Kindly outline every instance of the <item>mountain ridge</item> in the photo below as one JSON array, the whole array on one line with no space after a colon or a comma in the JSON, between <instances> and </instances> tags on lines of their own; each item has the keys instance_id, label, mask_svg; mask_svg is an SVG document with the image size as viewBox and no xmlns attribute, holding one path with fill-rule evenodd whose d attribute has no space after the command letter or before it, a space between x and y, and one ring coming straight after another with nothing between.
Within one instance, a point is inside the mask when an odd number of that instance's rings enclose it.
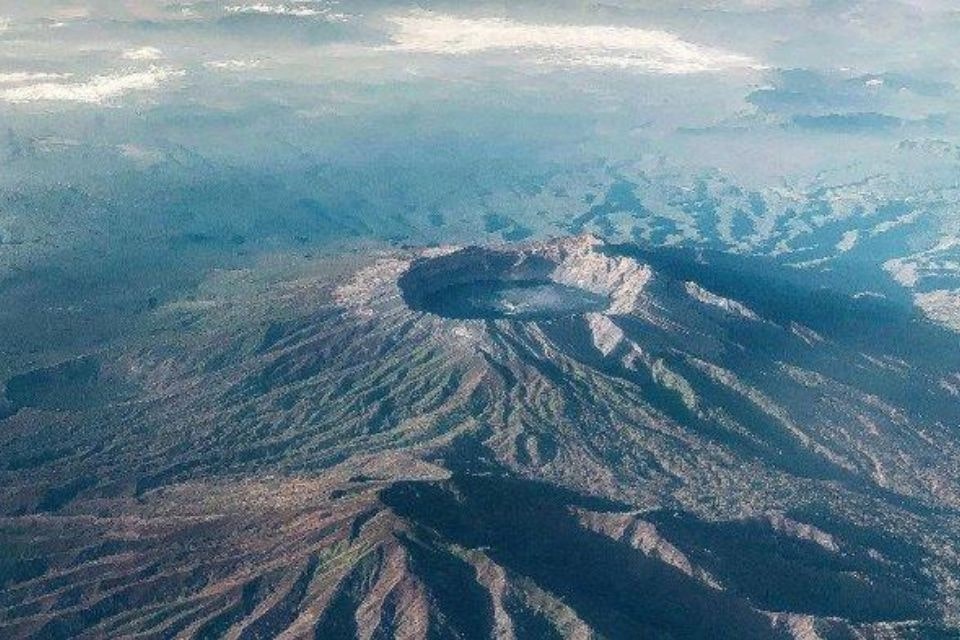
<instances>
[{"instance_id":1,"label":"mountain ridge","mask_svg":"<svg viewBox=\"0 0 960 640\"><path fill-rule=\"evenodd\" d=\"M0 628L13 637L532 637L922 637L949 632L958 612L957 557L960 451L956 403L947 386L951 364L918 352L891 359L827 316L816 328L790 318L791 296L757 298L732 268L719 287L688 266L643 261L636 249L583 236L516 245L403 249L375 257L339 276L308 274L261 287L246 282L237 296L159 306L151 339L91 355L81 377L62 367L19 374L4 386L12 414L4 419L2 519L6 539L24 542L4 568L5 593ZM429 308L429 294L471 282L500 283L471 317L446 317ZM550 294L510 298L538 308L532 316L496 304L502 292L534 280ZM554 283L604 297L603 308L556 306ZM885 322L851 299L847 314L864 319L864 335L885 335ZM70 393L88 399L82 406L53 406L45 399ZM888 337L927 335L908 320ZM923 405L902 402L912 388L925 389ZM29 451L17 433L34 432ZM577 582L593 567L598 582ZM89 391L123 387L120 396Z\"/></svg>"}]
</instances>

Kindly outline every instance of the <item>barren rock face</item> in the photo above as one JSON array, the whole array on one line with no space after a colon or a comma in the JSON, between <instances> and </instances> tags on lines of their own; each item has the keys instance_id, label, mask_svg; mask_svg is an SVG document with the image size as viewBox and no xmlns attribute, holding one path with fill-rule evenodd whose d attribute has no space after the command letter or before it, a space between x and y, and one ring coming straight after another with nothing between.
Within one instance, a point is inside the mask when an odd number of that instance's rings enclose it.
<instances>
[{"instance_id":1,"label":"barren rock face","mask_svg":"<svg viewBox=\"0 0 960 640\"><path fill-rule=\"evenodd\" d=\"M335 273L320 271L214 294L201 303L169 305L158 310L158 329L149 342L121 344L98 356L99 368L66 364L38 369L6 383L10 415L4 419L0 531L13 549L3 561L0 632L4 637L569 638L935 637L958 612L959 407L949 384L958 370L940 330L895 315L865 313L858 302L798 288L746 263L713 262L702 254L687 260L576 237L523 245L397 251ZM64 386L83 402L50 401Z\"/></svg>"}]
</instances>

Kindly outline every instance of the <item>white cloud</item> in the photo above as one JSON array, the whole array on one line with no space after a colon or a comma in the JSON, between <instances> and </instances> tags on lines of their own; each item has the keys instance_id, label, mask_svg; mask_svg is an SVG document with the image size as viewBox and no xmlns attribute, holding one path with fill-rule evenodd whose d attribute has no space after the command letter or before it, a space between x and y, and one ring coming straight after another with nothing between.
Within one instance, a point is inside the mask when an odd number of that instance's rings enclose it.
<instances>
[{"instance_id":1,"label":"white cloud","mask_svg":"<svg viewBox=\"0 0 960 640\"><path fill-rule=\"evenodd\" d=\"M8 72L6 73L0 73L0 84L18 84L28 82L32 82L65 79L71 77L71 74L66 73L60 74L56 73L34 72Z\"/></svg>"},{"instance_id":2,"label":"white cloud","mask_svg":"<svg viewBox=\"0 0 960 640\"><path fill-rule=\"evenodd\" d=\"M345 14L334 12L325 7L316 8L298 5L256 3L247 5L229 5L224 8L228 13L304 17L313 17L320 18L331 22L344 21L348 18Z\"/></svg>"},{"instance_id":3,"label":"white cloud","mask_svg":"<svg viewBox=\"0 0 960 640\"><path fill-rule=\"evenodd\" d=\"M841 252L845 252L849 251L855 247L859 238L859 230L854 229L844 232L841 238L836 245L836 249Z\"/></svg>"},{"instance_id":4,"label":"white cloud","mask_svg":"<svg viewBox=\"0 0 960 640\"><path fill-rule=\"evenodd\" d=\"M54 12L52 16L58 19L67 21L74 20L83 20L91 17L91 8L88 6L82 6L78 4L68 4L70 5L58 7Z\"/></svg>"},{"instance_id":5,"label":"white cloud","mask_svg":"<svg viewBox=\"0 0 960 640\"><path fill-rule=\"evenodd\" d=\"M915 303L927 317L956 331L960 332L960 290L936 290L919 294L914 296Z\"/></svg>"},{"instance_id":6,"label":"white cloud","mask_svg":"<svg viewBox=\"0 0 960 640\"><path fill-rule=\"evenodd\" d=\"M183 75L182 71L159 67L155 67L146 71L119 73L95 76L83 82L42 82L7 88L0 90L0 98L6 102L21 103L40 101L60 101L84 103L101 103L132 91L142 91L154 89L171 78Z\"/></svg>"},{"instance_id":7,"label":"white cloud","mask_svg":"<svg viewBox=\"0 0 960 640\"><path fill-rule=\"evenodd\" d=\"M163 54L161 50L155 47L149 46L145 46L135 49L127 50L123 52L123 58L131 60L157 60L163 57Z\"/></svg>"},{"instance_id":8,"label":"white cloud","mask_svg":"<svg viewBox=\"0 0 960 640\"><path fill-rule=\"evenodd\" d=\"M251 60L233 59L226 60L219 60L204 62L204 67L215 70L234 71L239 71L261 67L261 61L255 59Z\"/></svg>"},{"instance_id":9,"label":"white cloud","mask_svg":"<svg viewBox=\"0 0 960 640\"><path fill-rule=\"evenodd\" d=\"M473 19L425 12L389 18L396 28L392 35L394 50L458 56L500 51L526 52L532 55L531 59L540 63L567 66L630 68L653 73L676 74L720 71L737 68L762 68L761 64L750 57L685 41L668 32L625 27L594 25L532 24L497 18Z\"/></svg>"}]
</instances>

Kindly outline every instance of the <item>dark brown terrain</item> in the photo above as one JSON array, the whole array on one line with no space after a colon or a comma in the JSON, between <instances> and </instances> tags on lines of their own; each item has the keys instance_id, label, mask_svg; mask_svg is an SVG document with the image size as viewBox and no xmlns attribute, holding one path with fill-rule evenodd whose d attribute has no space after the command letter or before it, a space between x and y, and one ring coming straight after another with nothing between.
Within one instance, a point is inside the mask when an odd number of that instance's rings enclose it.
<instances>
[{"instance_id":1,"label":"dark brown terrain","mask_svg":"<svg viewBox=\"0 0 960 640\"><path fill-rule=\"evenodd\" d=\"M238 270L210 279L195 298L161 304L151 312L151 331L107 349L12 376L0 401L0 636L7 638L723 638L956 638L960 615L960 358L953 335L885 301L847 297L801 283L748 259L644 251L583 236L509 247L408 249L266 276Z\"/></svg>"}]
</instances>

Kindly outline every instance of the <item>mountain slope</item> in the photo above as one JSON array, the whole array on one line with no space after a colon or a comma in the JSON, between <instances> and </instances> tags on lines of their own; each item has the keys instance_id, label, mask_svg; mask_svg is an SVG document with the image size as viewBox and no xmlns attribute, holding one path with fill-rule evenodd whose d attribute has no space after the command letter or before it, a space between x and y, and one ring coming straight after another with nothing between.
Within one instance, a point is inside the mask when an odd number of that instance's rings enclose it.
<instances>
[{"instance_id":1,"label":"mountain slope","mask_svg":"<svg viewBox=\"0 0 960 640\"><path fill-rule=\"evenodd\" d=\"M916 318L890 301L845 297L748 258L643 251L582 236L524 245L406 250L261 282L242 272L209 283L197 299L167 304L153 312L153 331L102 352L20 373L7 381L2 402L0 536L6 549L0 630L14 637L455 637L542 638L950 637L960 617L960 521L959 354L954 336Z\"/></svg>"}]
</instances>

